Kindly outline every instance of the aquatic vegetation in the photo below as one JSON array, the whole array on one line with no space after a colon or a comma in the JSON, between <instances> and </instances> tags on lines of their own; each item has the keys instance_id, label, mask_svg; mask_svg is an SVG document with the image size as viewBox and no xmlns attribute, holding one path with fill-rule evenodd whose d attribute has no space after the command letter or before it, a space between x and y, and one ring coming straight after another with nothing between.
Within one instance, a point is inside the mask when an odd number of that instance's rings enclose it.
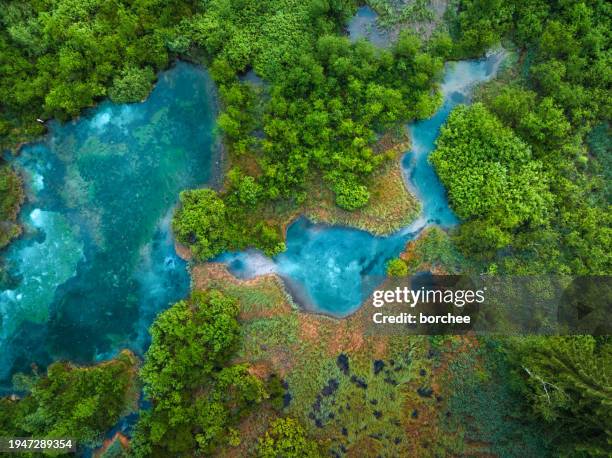
<instances>
[{"instance_id":1,"label":"aquatic vegetation","mask_svg":"<svg viewBox=\"0 0 612 458\"><path fill-rule=\"evenodd\" d=\"M270 374L277 374L284 388L286 401L280 411L269 411L262 407L245 417L245 424L264 423L258 437L263 438L268 425L281 415L299 420L308 438L318 440L324 452L342 454L358 453L362 456L374 456L378 453L391 453L401 456L421 456L433 451L441 455L479 450L487 452L511 451L520 434L529 439L521 449L545 455L549 450L524 410L522 398L509 383L512 369L501 352L472 338L452 336L401 336L372 338L365 333L358 312L347 319L338 320L293 309L288 299L283 300L282 286L270 276L244 281L237 280L226 273L221 276L217 265L201 265L192 275L199 286L208 285L240 298L240 316L242 339L235 360L248 364L264 381ZM241 430L243 440L240 450L253 452L257 439ZM481 365L485 357L491 357L496 363ZM262 298L269 298L270 308L266 308Z\"/></svg>"},{"instance_id":2,"label":"aquatic vegetation","mask_svg":"<svg viewBox=\"0 0 612 458\"><path fill-rule=\"evenodd\" d=\"M380 16L379 22L387 27L404 22L420 22L433 20L434 16L434 12L430 4L431 0L416 0L409 2L401 2L386 0L368 0L368 3Z\"/></svg>"}]
</instances>

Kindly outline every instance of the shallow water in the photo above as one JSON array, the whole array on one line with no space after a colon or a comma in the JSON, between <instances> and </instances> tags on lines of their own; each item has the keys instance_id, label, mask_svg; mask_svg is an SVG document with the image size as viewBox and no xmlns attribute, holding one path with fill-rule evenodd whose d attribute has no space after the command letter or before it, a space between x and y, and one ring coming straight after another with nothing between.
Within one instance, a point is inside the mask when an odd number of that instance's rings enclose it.
<instances>
[{"instance_id":1,"label":"shallow water","mask_svg":"<svg viewBox=\"0 0 612 458\"><path fill-rule=\"evenodd\" d=\"M353 42L363 38L369 41L376 46L381 47L387 47L390 43L388 32L380 28L377 23L378 14L368 6L362 6L357 9L356 15L349 21L347 28L350 40Z\"/></svg>"},{"instance_id":2,"label":"shallow water","mask_svg":"<svg viewBox=\"0 0 612 458\"><path fill-rule=\"evenodd\" d=\"M444 123L453 107L460 103L468 103L471 90L475 84L488 80L494 76L503 57L503 53L496 53L483 60L451 63L447 65L441 89L444 97L443 105L432 118L411 124L412 150L405 155L402 161L404 175L410 188L422 202L422 212L412 224L387 237L377 237L363 231L344 227L314 224L301 217L289 227L287 234L287 251L272 259L267 258L255 251L223 254L219 259L227 263L232 273L241 278L249 278L263 273L276 272L282 277L295 299L307 309L340 317L348 315L357 310L363 301L384 278L386 261L398 256L407 242L417 236L429 223L448 228L459 221L449 207L445 190L428 160L429 154L433 151L440 127Z\"/></svg>"},{"instance_id":3,"label":"shallow water","mask_svg":"<svg viewBox=\"0 0 612 458\"><path fill-rule=\"evenodd\" d=\"M148 328L158 310L189 294L189 278L185 263L176 256L169 228L171 213L181 190L209 182L216 159L216 144L214 136L215 102L212 83L204 70L185 63L180 63L160 76L154 91L144 103L121 105L105 102L68 124L50 123L48 136L42 142L26 146L14 161L24 172L30 200L21 212L27 231L24 237L10 247L5 256L10 277L3 286L0 295L0 378L5 380L15 371L26 370L32 362L43 366L58 358L88 362L112 356L118 349L127 347L140 351L148 342Z\"/></svg>"}]
</instances>

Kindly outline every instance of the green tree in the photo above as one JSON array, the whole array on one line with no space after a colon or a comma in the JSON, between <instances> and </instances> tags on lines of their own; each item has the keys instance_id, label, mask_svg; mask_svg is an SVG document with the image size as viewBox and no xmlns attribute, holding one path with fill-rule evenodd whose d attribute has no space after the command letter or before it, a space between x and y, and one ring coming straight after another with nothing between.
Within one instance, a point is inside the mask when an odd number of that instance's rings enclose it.
<instances>
[{"instance_id":1,"label":"green tree","mask_svg":"<svg viewBox=\"0 0 612 458\"><path fill-rule=\"evenodd\" d=\"M249 176L244 176L240 181L237 191L240 202L245 205L253 206L257 203L258 199L262 192L261 186L257 183L253 177Z\"/></svg>"},{"instance_id":2,"label":"green tree","mask_svg":"<svg viewBox=\"0 0 612 458\"><path fill-rule=\"evenodd\" d=\"M9 125L8 138L0 138L4 146L40 134L41 126L36 122L37 118L57 117L63 120L78 115L84 107L93 106L102 96L109 95L118 102L143 100L150 90L154 72L167 66L169 54L162 36L171 32L181 19L191 15L194 7L191 1L179 1L161 5L158 1L133 2L121 0L93 0L85 3L68 0L49 2L20 1L4 0L0 7L0 98L4 102L0 120Z\"/></svg>"},{"instance_id":3,"label":"green tree","mask_svg":"<svg viewBox=\"0 0 612 458\"><path fill-rule=\"evenodd\" d=\"M167 398L167 394L177 391L193 389L217 367L223 363L235 348L239 334L239 328L236 318L238 309L236 301L216 291L208 293L194 292L189 300L179 302L159 316L150 329L152 340L141 375L146 384L145 391L152 398L162 400Z\"/></svg>"},{"instance_id":4,"label":"green tree","mask_svg":"<svg viewBox=\"0 0 612 458\"><path fill-rule=\"evenodd\" d=\"M516 363L517 386L530 401L533 411L555 434L557 443L562 453L568 456L608 456L610 444L612 440L612 390L610 383L612 376L612 347L608 337L578 336L560 336L556 337L532 337L512 340L509 357Z\"/></svg>"},{"instance_id":5,"label":"green tree","mask_svg":"<svg viewBox=\"0 0 612 458\"><path fill-rule=\"evenodd\" d=\"M501 228L512 229L524 224L540 225L546 222L548 208L552 198L547 185L547 178L540 163L532 158L530 147L505 126L481 104L475 104L471 107L459 106L451 114L446 125L442 128L436 149L430 157L442 181L448 188L450 201L454 209L461 218L469 220L475 218L485 219Z\"/></svg>"},{"instance_id":6,"label":"green tree","mask_svg":"<svg viewBox=\"0 0 612 458\"><path fill-rule=\"evenodd\" d=\"M149 67L142 68L127 66L114 78L112 87L108 91L109 96L114 103L126 103L143 101L151 91L155 77L153 70Z\"/></svg>"},{"instance_id":7,"label":"green tree","mask_svg":"<svg viewBox=\"0 0 612 458\"><path fill-rule=\"evenodd\" d=\"M315 441L308 438L302 426L295 420L291 418L279 418L272 421L268 430L263 437L259 439L259 446L257 452L257 456L261 458L317 458L323 456L319 450L318 445Z\"/></svg>"},{"instance_id":8,"label":"green tree","mask_svg":"<svg viewBox=\"0 0 612 458\"><path fill-rule=\"evenodd\" d=\"M227 246L226 219L226 208L224 203L212 189L198 189L180 192L180 205L173 218L173 228L178 240L182 243L188 244L199 259L207 259L213 257L223 251Z\"/></svg>"},{"instance_id":9,"label":"green tree","mask_svg":"<svg viewBox=\"0 0 612 458\"><path fill-rule=\"evenodd\" d=\"M59 362L50 365L45 376L31 378L28 382L29 392L26 396L18 400L0 399L0 432L9 436L17 435L44 438L64 438L69 437L77 440L79 444L92 446L100 444L104 434L124 415L134 407L138 391L136 384L136 372L137 359L130 351L123 351L116 359L90 367L78 367L68 363Z\"/></svg>"},{"instance_id":10,"label":"green tree","mask_svg":"<svg viewBox=\"0 0 612 458\"><path fill-rule=\"evenodd\" d=\"M407 276L409 272L408 267L405 261L400 258L396 258L387 262L387 275L393 277L403 277Z\"/></svg>"},{"instance_id":11,"label":"green tree","mask_svg":"<svg viewBox=\"0 0 612 458\"><path fill-rule=\"evenodd\" d=\"M337 205L346 210L355 210L364 206L368 203L370 196L366 186L354 182L349 180L342 180L334 184L334 191L336 194L336 201Z\"/></svg>"},{"instance_id":12,"label":"green tree","mask_svg":"<svg viewBox=\"0 0 612 458\"><path fill-rule=\"evenodd\" d=\"M237 320L238 304L235 299L215 290L204 292L193 292L188 300L178 302L158 316L151 329L152 340L141 373L144 384L144 390L153 405L150 411L143 413L137 425L132 446L134 456L181 456L210 455L219 445L233 442L232 429L243 416L269 396L263 382L249 373L247 366L242 364L231 365L229 361L233 356L239 342L240 330Z\"/></svg>"}]
</instances>

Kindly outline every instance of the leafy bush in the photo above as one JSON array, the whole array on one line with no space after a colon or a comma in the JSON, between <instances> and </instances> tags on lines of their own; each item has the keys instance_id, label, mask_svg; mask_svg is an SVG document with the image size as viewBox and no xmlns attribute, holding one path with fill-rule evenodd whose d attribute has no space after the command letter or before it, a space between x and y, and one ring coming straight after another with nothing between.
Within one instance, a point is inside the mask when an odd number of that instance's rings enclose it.
<instances>
[{"instance_id":1,"label":"leafy bush","mask_svg":"<svg viewBox=\"0 0 612 458\"><path fill-rule=\"evenodd\" d=\"M226 209L224 203L212 189L198 189L180 192L180 206L173 217L173 229L179 242L190 245L195 256L201 259L207 259L215 256L225 249L227 242L226 223Z\"/></svg>"},{"instance_id":2,"label":"leafy bush","mask_svg":"<svg viewBox=\"0 0 612 458\"><path fill-rule=\"evenodd\" d=\"M291 418L278 418L272 422L264 437L259 439L259 446L257 452L257 456L261 458L318 458L323 456L319 450L316 442L307 438L304 428L295 420Z\"/></svg>"},{"instance_id":3,"label":"leafy bush","mask_svg":"<svg viewBox=\"0 0 612 458\"><path fill-rule=\"evenodd\" d=\"M408 266L405 261L399 258L388 261L387 266L387 275L393 277L403 277L407 276L409 272L408 270Z\"/></svg>"},{"instance_id":4,"label":"leafy bush","mask_svg":"<svg viewBox=\"0 0 612 458\"><path fill-rule=\"evenodd\" d=\"M344 180L334 184L334 191L336 194L336 202L338 206L346 210L352 211L362 207L368 203L370 196L370 194L366 186L348 181L349 180Z\"/></svg>"},{"instance_id":5,"label":"leafy bush","mask_svg":"<svg viewBox=\"0 0 612 458\"><path fill-rule=\"evenodd\" d=\"M6 398L0 399L0 432L6 436L23 436L45 438L74 438L79 444L92 446L100 443L105 433L125 414L132 408L135 401L136 366L137 362L136 358L132 353L124 351L116 359L90 367L77 367L68 363L57 362L49 366L46 375L39 378L31 378L28 382L30 392L23 398L17 401Z\"/></svg>"},{"instance_id":6,"label":"leafy bush","mask_svg":"<svg viewBox=\"0 0 612 458\"><path fill-rule=\"evenodd\" d=\"M149 67L141 68L128 66L123 69L121 73L114 78L113 85L108 92L112 101L116 103L126 103L143 101L151 91L155 77L153 70Z\"/></svg>"}]
</instances>

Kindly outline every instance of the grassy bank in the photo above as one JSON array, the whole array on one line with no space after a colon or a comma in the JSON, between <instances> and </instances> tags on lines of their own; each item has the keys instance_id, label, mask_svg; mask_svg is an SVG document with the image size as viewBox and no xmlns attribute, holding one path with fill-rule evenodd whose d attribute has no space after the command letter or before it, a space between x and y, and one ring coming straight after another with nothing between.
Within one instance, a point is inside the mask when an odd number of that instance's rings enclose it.
<instances>
[{"instance_id":1,"label":"grassy bank","mask_svg":"<svg viewBox=\"0 0 612 458\"><path fill-rule=\"evenodd\" d=\"M462 402L471 396L476 396L475 390L489 379L498 377L497 369L482 360L489 352L479 350L481 342L473 337L436 337L397 335L392 336L370 335L367 330L370 307L368 302L355 314L343 320L301 312L291 302L277 276L269 275L246 281L237 280L220 264L195 265L192 274L195 289L216 288L239 299L242 342L236 361L250 365L250 372L265 380L272 376L280 376L285 388L283 414L296 418L303 424L309 435L317 440L328 453L349 456L429 456L467 451L487 452L507 448L507 439L494 434L497 429L479 435L483 443L475 444L465 428L449 429L455 414L466 407ZM219 452L219 456L244 456L255 449L253 440L266 430L268 423L278 414L266 407L245 418L239 427L242 443L236 447L227 447ZM527 427L513 417L507 417L501 409L479 405L477 415L491 418L496 428L515 432ZM510 402L513 398L508 388L503 385L498 394L502 403ZM472 373L468 381L454 381L459 369ZM472 368L457 368L457 361L471 361ZM456 386L463 386L466 390L455 393Z\"/></svg>"}]
</instances>

